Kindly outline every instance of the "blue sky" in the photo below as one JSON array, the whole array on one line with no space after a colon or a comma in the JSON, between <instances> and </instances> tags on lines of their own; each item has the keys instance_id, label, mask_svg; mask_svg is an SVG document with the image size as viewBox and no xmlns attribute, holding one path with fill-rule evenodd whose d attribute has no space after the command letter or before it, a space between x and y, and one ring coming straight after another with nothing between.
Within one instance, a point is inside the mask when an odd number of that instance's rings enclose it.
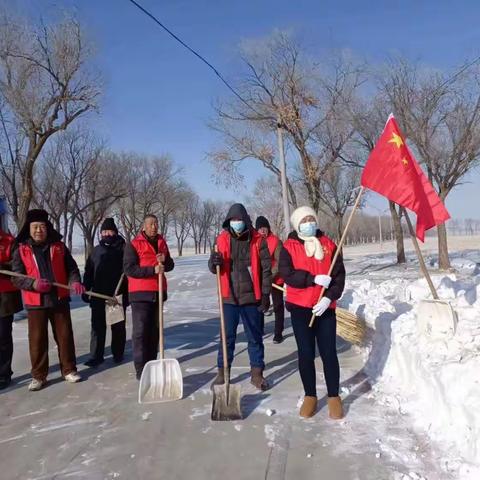
<instances>
[{"instance_id":1,"label":"blue sky","mask_svg":"<svg viewBox=\"0 0 480 480\"><path fill-rule=\"evenodd\" d=\"M232 192L211 183L211 167L204 159L205 154L215 143L215 137L205 124L212 114L212 102L215 98L228 96L228 91L207 68L160 29L127 0L16 0L7 4L15 4L20 12L47 17L74 8L98 45L97 61L105 79L105 95L102 101L100 117L94 120L97 130L108 138L113 149L142 151L151 154L168 153L184 166L188 180L201 195L216 198L232 199ZM138 0L171 29L210 60L230 79L234 80L239 70L238 45L244 39L269 35L274 29L288 29L298 33L314 54L336 49L350 49L357 56L381 63L389 54L399 53L437 68L451 69L480 54L480 31L478 24L480 5L477 1L388 1L346 0L342 1L286 0ZM447 205L454 217L478 217L476 207L468 199L478 195L480 177L477 173L469 179L474 183L463 186L451 195ZM255 169L257 164L250 162L246 168ZM263 175L263 169L250 175Z\"/></svg>"}]
</instances>

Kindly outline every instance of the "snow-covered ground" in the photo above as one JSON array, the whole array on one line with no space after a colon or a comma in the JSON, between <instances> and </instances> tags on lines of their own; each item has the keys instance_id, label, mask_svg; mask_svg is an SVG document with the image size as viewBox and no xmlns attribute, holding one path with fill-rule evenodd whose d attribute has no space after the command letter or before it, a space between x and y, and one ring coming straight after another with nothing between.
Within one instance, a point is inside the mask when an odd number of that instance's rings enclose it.
<instances>
[{"instance_id":1,"label":"snow-covered ground","mask_svg":"<svg viewBox=\"0 0 480 480\"><path fill-rule=\"evenodd\" d=\"M445 275L436 271L437 259L436 254L426 254L427 263L432 268L433 282L441 299L448 300L458 315L458 324L455 333L433 336L419 327L418 305L421 300L431 297L426 281L418 278L418 263L414 254L410 254L407 267L391 267L392 256L387 254L358 259L350 273L342 304L365 318L370 329L370 343L364 354L366 372L373 386L372 395L377 402L397 408L400 415L409 415L416 429L427 434L439 446L437 461L444 471L453 473L456 479L480 479L480 388L478 372L480 367L480 238L459 238L459 245L477 248L457 251L451 255L453 272Z\"/></svg>"},{"instance_id":2,"label":"snow-covered ground","mask_svg":"<svg viewBox=\"0 0 480 480\"><path fill-rule=\"evenodd\" d=\"M416 305L427 291L411 252L407 266L397 267L390 245L369 245L348 248L344 251L349 281L341 304L365 317L370 327L368 348L353 347L339 339L338 344L346 418L338 423L327 419L324 382L320 359L317 372L321 411L311 420L300 420L297 408L302 392L296 361L295 342L287 319L286 341L279 346L272 343L273 317L267 317L266 352L266 374L274 388L260 395L249 385L245 335L240 329L232 378L242 386L244 421L232 422L210 422L211 396L209 385L213 377L219 326L214 277L206 270L206 256L179 258L176 268L169 276L169 299L166 305L166 355L180 360L184 377L184 399L178 402L144 406L136 403L138 385L133 375L130 341L125 362L116 367L109 357L100 369L80 368L86 380L77 385L68 385L60 380L54 342L50 342L51 384L41 392L29 393L26 389L29 377L27 327L22 315L15 324L14 385L0 393L0 479L99 479L124 478L215 479L219 478L248 479L334 478L341 480L392 480L480 478L473 473L478 457L478 357L480 239L467 238L457 242L452 236L451 247L458 273L435 276L442 297L451 297L460 315L457 333L450 339L434 343L416 334ZM89 309L77 301L72 311L79 364L88 358ZM428 261L434 264L434 242L427 241Z\"/></svg>"}]
</instances>

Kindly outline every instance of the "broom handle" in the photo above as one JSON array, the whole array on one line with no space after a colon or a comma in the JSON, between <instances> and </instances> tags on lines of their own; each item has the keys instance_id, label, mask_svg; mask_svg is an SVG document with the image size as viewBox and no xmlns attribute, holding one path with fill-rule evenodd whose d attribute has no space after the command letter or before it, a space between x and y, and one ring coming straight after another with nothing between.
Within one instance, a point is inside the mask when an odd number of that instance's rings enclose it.
<instances>
[{"instance_id":1,"label":"broom handle","mask_svg":"<svg viewBox=\"0 0 480 480\"><path fill-rule=\"evenodd\" d=\"M226 389L226 400L228 405L229 395L229 387L230 383L228 367L228 358L227 347L226 332L224 315L222 295L221 287L220 266L217 265L216 268L217 290L219 306L220 316L221 337L222 349L223 360L224 366L224 373ZM215 252L218 253L218 247L219 246L215 245Z\"/></svg>"},{"instance_id":2,"label":"broom handle","mask_svg":"<svg viewBox=\"0 0 480 480\"><path fill-rule=\"evenodd\" d=\"M426 280L432 295L433 299L437 300L439 299L438 294L434 286L430 275L426 267L425 261L422 253L414 230L409 216L405 208L402 206L402 211L405 217L408 227L411 238L416 252L422 272Z\"/></svg>"},{"instance_id":3,"label":"broom handle","mask_svg":"<svg viewBox=\"0 0 480 480\"><path fill-rule=\"evenodd\" d=\"M276 284L272 283L272 287L278 290L283 292L284 294L286 291L287 290L283 287Z\"/></svg>"},{"instance_id":4,"label":"broom handle","mask_svg":"<svg viewBox=\"0 0 480 480\"><path fill-rule=\"evenodd\" d=\"M163 360L164 358L164 326L163 303L163 272L159 272L158 278L159 298L159 343L160 359Z\"/></svg>"},{"instance_id":5,"label":"broom handle","mask_svg":"<svg viewBox=\"0 0 480 480\"><path fill-rule=\"evenodd\" d=\"M0 274L3 275L20 278L30 279L34 280L38 280L38 278L22 274L15 272L4 270L0 270ZM116 298L101 294L91 291L86 291L85 294L86 295L117 303ZM53 286L64 289L70 291L70 287L67 285L55 282L50 282Z\"/></svg>"},{"instance_id":6,"label":"broom handle","mask_svg":"<svg viewBox=\"0 0 480 480\"><path fill-rule=\"evenodd\" d=\"M333 258L327 275L330 277L336 262L342 250L347 234L355 213L360 203L361 198L365 190L365 187L361 186L360 191L358 195L352 210L350 213L348 220L341 238L337 246L335 254ZM312 316L308 327L313 327L316 316L312 312ZM321 300L323 296L326 289L325 287L322 287L317 303Z\"/></svg>"}]
</instances>

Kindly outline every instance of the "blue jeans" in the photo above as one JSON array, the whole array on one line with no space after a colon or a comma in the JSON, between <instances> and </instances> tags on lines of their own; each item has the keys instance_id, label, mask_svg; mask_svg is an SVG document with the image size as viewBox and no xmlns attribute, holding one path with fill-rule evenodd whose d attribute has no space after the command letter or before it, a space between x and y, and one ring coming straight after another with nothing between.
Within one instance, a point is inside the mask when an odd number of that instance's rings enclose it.
<instances>
[{"instance_id":1,"label":"blue jeans","mask_svg":"<svg viewBox=\"0 0 480 480\"><path fill-rule=\"evenodd\" d=\"M223 307L224 311L227 342L228 365L231 366L233 361L237 331L240 318L242 319L244 329L248 342L248 351L251 367L259 367L263 369L265 367L264 360L264 348L262 335L261 316L257 305L244 305L242 306L224 303ZM220 343L219 347L217 364L219 368L223 368L223 362L222 347Z\"/></svg>"}]
</instances>

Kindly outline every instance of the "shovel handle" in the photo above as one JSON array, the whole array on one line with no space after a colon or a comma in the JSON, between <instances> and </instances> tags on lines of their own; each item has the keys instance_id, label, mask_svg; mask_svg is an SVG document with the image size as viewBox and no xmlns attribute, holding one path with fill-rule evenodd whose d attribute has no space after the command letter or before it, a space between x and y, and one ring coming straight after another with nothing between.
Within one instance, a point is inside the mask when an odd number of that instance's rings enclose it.
<instances>
[{"instance_id":1,"label":"shovel handle","mask_svg":"<svg viewBox=\"0 0 480 480\"><path fill-rule=\"evenodd\" d=\"M220 266L217 265L216 268L217 290L218 299L220 316L220 323L221 337L224 374L225 379L226 391L226 397L228 403L229 395L229 386L230 382L228 364L227 342L226 337L225 319L224 316L223 303L221 287L221 277ZM215 252L218 253L218 247L219 246L215 245Z\"/></svg>"},{"instance_id":2,"label":"shovel handle","mask_svg":"<svg viewBox=\"0 0 480 480\"><path fill-rule=\"evenodd\" d=\"M89 296L94 297L112 302L116 304L118 303L116 297L112 297L91 291L86 291L85 294ZM22 278L34 280L37 280L38 278L6 270L0 270L0 274L12 277ZM55 282L51 282L52 285L58 288L61 288L70 291L70 287L67 285Z\"/></svg>"},{"instance_id":3,"label":"shovel handle","mask_svg":"<svg viewBox=\"0 0 480 480\"><path fill-rule=\"evenodd\" d=\"M159 345L160 359L163 360L164 358L164 326L163 303L163 272L159 272L158 278L159 300Z\"/></svg>"}]
</instances>

